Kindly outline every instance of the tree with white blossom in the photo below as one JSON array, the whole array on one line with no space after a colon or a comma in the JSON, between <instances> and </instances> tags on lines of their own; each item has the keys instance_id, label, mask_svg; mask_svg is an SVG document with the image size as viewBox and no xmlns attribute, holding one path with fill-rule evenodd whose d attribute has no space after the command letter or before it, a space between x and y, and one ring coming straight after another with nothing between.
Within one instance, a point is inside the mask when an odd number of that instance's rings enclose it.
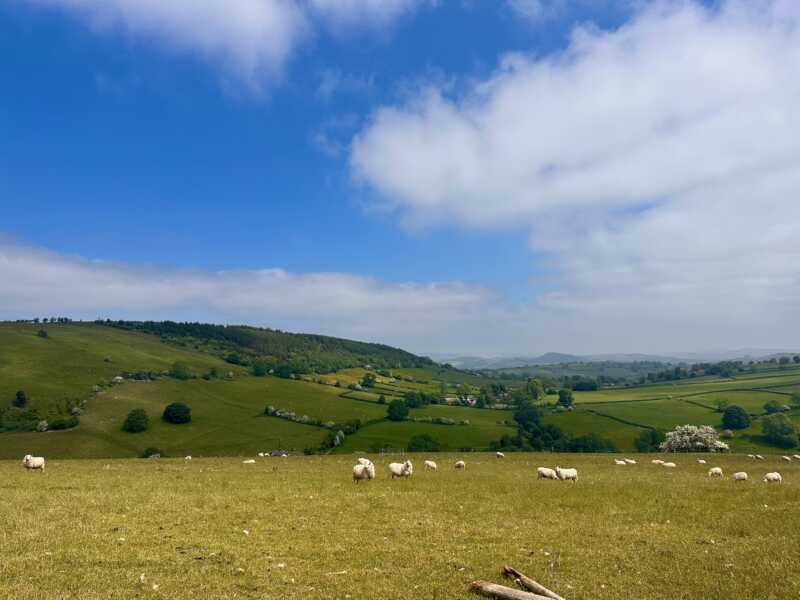
<instances>
[{"instance_id":1,"label":"tree with white blossom","mask_svg":"<svg viewBox=\"0 0 800 600\"><path fill-rule=\"evenodd\" d=\"M667 452L720 452L729 450L728 444L720 441L718 432L712 426L700 426L688 425L677 426L673 431L667 433L665 441L659 446L662 451Z\"/></svg>"}]
</instances>

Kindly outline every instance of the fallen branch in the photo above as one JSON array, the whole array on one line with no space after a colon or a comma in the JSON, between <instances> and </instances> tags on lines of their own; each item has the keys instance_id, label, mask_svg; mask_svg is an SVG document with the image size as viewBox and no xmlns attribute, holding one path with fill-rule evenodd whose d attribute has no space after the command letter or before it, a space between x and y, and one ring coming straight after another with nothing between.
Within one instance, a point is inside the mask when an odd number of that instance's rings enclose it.
<instances>
[{"instance_id":1,"label":"fallen branch","mask_svg":"<svg viewBox=\"0 0 800 600\"><path fill-rule=\"evenodd\" d=\"M484 581L475 581L469 586L472 591L488 598L492 598L500 600L551 600L551 598L526 591L522 591L493 583Z\"/></svg>"},{"instance_id":2,"label":"fallen branch","mask_svg":"<svg viewBox=\"0 0 800 600\"><path fill-rule=\"evenodd\" d=\"M512 579L520 586L527 590L554 600L565 600L564 598L523 574L512 567L508 566L504 566L502 572L503 575Z\"/></svg>"}]
</instances>

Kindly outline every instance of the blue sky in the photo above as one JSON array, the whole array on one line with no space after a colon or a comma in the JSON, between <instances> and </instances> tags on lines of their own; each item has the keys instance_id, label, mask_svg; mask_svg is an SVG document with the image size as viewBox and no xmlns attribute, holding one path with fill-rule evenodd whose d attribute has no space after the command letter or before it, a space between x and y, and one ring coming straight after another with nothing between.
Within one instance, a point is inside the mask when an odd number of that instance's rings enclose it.
<instances>
[{"instance_id":1,"label":"blue sky","mask_svg":"<svg viewBox=\"0 0 800 600\"><path fill-rule=\"evenodd\" d=\"M796 67L797 32L773 23L796 23L797 12L790 2L650 3L558 1L274 0L178 1L169 8L151 0L4 0L0 7L0 197L0 244L9 270L0 289L0 317L17 318L38 310L88 318L102 316L193 318L294 328L383 341L425 351L501 354L544 351L662 351L792 342L784 325L797 294L795 252L778 220L765 220L751 248L741 236L753 207L729 198L743 168L775 183L775 166L785 165L770 201L783 209L796 172L791 139L768 149L754 140L794 125L796 89L766 76L744 90L744 76L788 48L782 69ZM714 223L722 204L735 216L716 237L674 245L678 223ZM758 122L730 137L716 121L756 113L766 98L782 123ZM683 151L709 157L738 144L749 149L704 168L676 164ZM737 279L731 249L743 252L768 282ZM660 55L704 56L708 68L663 64ZM729 313L708 315L707 306L722 294L739 298ZM258 279L265 269L295 283L279 289ZM199 288L188 295L175 294L185 277ZM739 47L730 40L744 32L756 39ZM166 282L171 291L160 297L151 282ZM18 290L29 279L38 285L26 295ZM729 325L734 320L747 326L732 336ZM135 289L118 297L119 281ZM64 288L86 277L81 289ZM718 78L713 90L701 83Z\"/></svg>"}]
</instances>

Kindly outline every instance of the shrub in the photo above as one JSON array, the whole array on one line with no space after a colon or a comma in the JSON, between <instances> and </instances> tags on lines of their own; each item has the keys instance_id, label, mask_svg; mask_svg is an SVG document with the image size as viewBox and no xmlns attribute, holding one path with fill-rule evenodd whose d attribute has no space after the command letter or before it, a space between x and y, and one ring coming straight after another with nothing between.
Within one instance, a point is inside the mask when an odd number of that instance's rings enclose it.
<instances>
[{"instance_id":1,"label":"shrub","mask_svg":"<svg viewBox=\"0 0 800 600\"><path fill-rule=\"evenodd\" d=\"M183 380L187 380L191 378L191 374L187 365L183 362L177 361L172 366L169 372L170 376L176 379Z\"/></svg>"},{"instance_id":2,"label":"shrub","mask_svg":"<svg viewBox=\"0 0 800 600\"><path fill-rule=\"evenodd\" d=\"M744 429L750 426L751 421L749 415L742 407L735 405L731 405L726 408L723 414L722 421L723 426L727 429Z\"/></svg>"},{"instance_id":3,"label":"shrub","mask_svg":"<svg viewBox=\"0 0 800 600\"><path fill-rule=\"evenodd\" d=\"M379 404L386 404L386 399L385 395L381 394L378 401Z\"/></svg>"},{"instance_id":4,"label":"shrub","mask_svg":"<svg viewBox=\"0 0 800 600\"><path fill-rule=\"evenodd\" d=\"M75 416L71 416L64 418L59 418L54 420L49 423L49 430L61 430L70 429L78 426L80 420Z\"/></svg>"},{"instance_id":5,"label":"shrub","mask_svg":"<svg viewBox=\"0 0 800 600\"><path fill-rule=\"evenodd\" d=\"M572 390L565 388L558 390L558 404L565 407L570 407L573 402L573 395Z\"/></svg>"},{"instance_id":6,"label":"shrub","mask_svg":"<svg viewBox=\"0 0 800 600\"><path fill-rule=\"evenodd\" d=\"M409 410L405 402L399 399L395 399L388 405L387 416L389 420L396 421L402 421L408 416Z\"/></svg>"},{"instance_id":7,"label":"shrub","mask_svg":"<svg viewBox=\"0 0 800 600\"><path fill-rule=\"evenodd\" d=\"M763 405L764 411L768 414L772 414L784 411L783 410L783 405L778 402L774 400L771 400Z\"/></svg>"},{"instance_id":8,"label":"shrub","mask_svg":"<svg viewBox=\"0 0 800 600\"><path fill-rule=\"evenodd\" d=\"M163 413L163 419L169 423L180 424L189 423L191 420L191 410L189 406L183 403L175 402L166 407Z\"/></svg>"},{"instance_id":9,"label":"shrub","mask_svg":"<svg viewBox=\"0 0 800 600\"><path fill-rule=\"evenodd\" d=\"M144 450L142 454L142 458L161 457L166 456L161 450L155 447L149 447Z\"/></svg>"},{"instance_id":10,"label":"shrub","mask_svg":"<svg viewBox=\"0 0 800 600\"><path fill-rule=\"evenodd\" d=\"M123 424L122 429L123 431L131 433L137 433L147 431L149 424L149 419L147 413L142 409L133 409L128 414Z\"/></svg>"},{"instance_id":11,"label":"shrub","mask_svg":"<svg viewBox=\"0 0 800 600\"><path fill-rule=\"evenodd\" d=\"M419 434L411 437L408 442L407 449L408 452L439 452L442 445L428 434Z\"/></svg>"},{"instance_id":12,"label":"shrub","mask_svg":"<svg viewBox=\"0 0 800 600\"><path fill-rule=\"evenodd\" d=\"M798 433L792 421L785 414L773 414L763 418L761 423L762 427L762 432L769 442L783 448L792 448L798 445Z\"/></svg>"},{"instance_id":13,"label":"shrub","mask_svg":"<svg viewBox=\"0 0 800 600\"><path fill-rule=\"evenodd\" d=\"M12 403L14 407L22 408L26 408L28 400L25 392L21 390L16 392L15 398Z\"/></svg>"},{"instance_id":14,"label":"shrub","mask_svg":"<svg viewBox=\"0 0 800 600\"><path fill-rule=\"evenodd\" d=\"M268 375L269 368L267 364L261 362L257 362L252 366L253 375L257 377L263 377Z\"/></svg>"},{"instance_id":15,"label":"shrub","mask_svg":"<svg viewBox=\"0 0 800 600\"><path fill-rule=\"evenodd\" d=\"M657 452L661 443L665 441L665 435L663 432L656 430L644 430L635 440L634 444L638 452L644 453Z\"/></svg>"},{"instance_id":16,"label":"shrub","mask_svg":"<svg viewBox=\"0 0 800 600\"><path fill-rule=\"evenodd\" d=\"M43 329L39 329L41 330L38 330L37 335L38 337L46 339L49 338L49 335L47 331Z\"/></svg>"}]
</instances>

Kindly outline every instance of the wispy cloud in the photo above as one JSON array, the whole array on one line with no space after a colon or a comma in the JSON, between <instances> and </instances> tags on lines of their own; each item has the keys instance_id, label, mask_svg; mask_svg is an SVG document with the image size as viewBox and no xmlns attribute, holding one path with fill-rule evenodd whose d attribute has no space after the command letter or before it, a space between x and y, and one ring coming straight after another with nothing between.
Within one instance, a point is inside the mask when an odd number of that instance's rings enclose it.
<instances>
[{"instance_id":1,"label":"wispy cloud","mask_svg":"<svg viewBox=\"0 0 800 600\"><path fill-rule=\"evenodd\" d=\"M410 14L420 6L432 2L422 0L115 0L21 0L29 4L63 10L83 20L98 34L123 34L132 39L155 43L166 49L191 54L222 69L224 75L257 90L281 77L291 57L299 46L312 40L319 29L331 29L336 31L384 28L403 15Z\"/></svg>"}]
</instances>

